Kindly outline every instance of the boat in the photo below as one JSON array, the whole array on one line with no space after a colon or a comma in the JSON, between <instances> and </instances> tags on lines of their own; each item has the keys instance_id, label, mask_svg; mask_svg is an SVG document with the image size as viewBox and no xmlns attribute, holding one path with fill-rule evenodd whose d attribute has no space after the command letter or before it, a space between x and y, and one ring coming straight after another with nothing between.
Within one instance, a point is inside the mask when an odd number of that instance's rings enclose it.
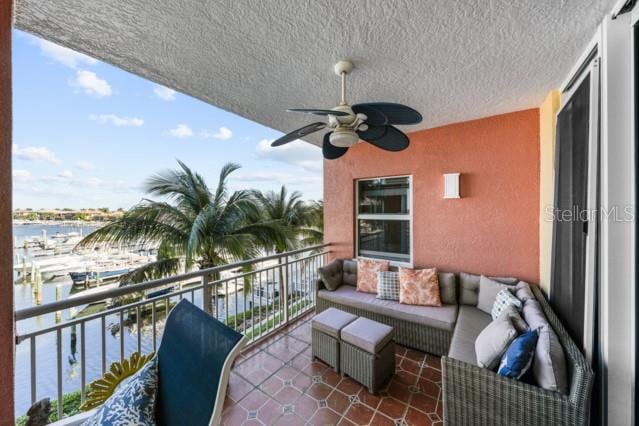
<instances>
[{"instance_id":1,"label":"boat","mask_svg":"<svg viewBox=\"0 0 639 426\"><path fill-rule=\"evenodd\" d=\"M176 286L170 286L157 290L151 291L146 293L145 297L146 299L150 299L166 295L173 292L176 288Z\"/></svg>"},{"instance_id":2,"label":"boat","mask_svg":"<svg viewBox=\"0 0 639 426\"><path fill-rule=\"evenodd\" d=\"M87 266L87 261L83 259L79 258L78 259L74 259L67 262L62 262L38 269L44 281L51 281L66 276L70 272Z\"/></svg>"},{"instance_id":3,"label":"boat","mask_svg":"<svg viewBox=\"0 0 639 426\"><path fill-rule=\"evenodd\" d=\"M279 298L280 293L279 290L279 284L274 281L269 281L255 288L254 288L252 293L252 297L248 300L256 305L264 306L268 305L272 303Z\"/></svg>"},{"instance_id":4,"label":"boat","mask_svg":"<svg viewBox=\"0 0 639 426\"><path fill-rule=\"evenodd\" d=\"M68 272L72 280L74 285L78 285L83 284L96 282L98 278L102 281L108 281L117 279L130 272L130 268L125 268L123 269L100 271L76 272Z\"/></svg>"},{"instance_id":5,"label":"boat","mask_svg":"<svg viewBox=\"0 0 639 426\"><path fill-rule=\"evenodd\" d=\"M100 294L116 288L120 285L116 282L95 287L90 289L79 291L75 293L70 294L67 298L69 300L81 297L92 295ZM90 305L103 303L103 301L94 302L87 304Z\"/></svg>"},{"instance_id":6,"label":"boat","mask_svg":"<svg viewBox=\"0 0 639 426\"><path fill-rule=\"evenodd\" d=\"M219 297L224 297L243 291L244 285L241 283L234 283L228 282L228 284L223 286L222 284L216 286L216 292Z\"/></svg>"}]
</instances>

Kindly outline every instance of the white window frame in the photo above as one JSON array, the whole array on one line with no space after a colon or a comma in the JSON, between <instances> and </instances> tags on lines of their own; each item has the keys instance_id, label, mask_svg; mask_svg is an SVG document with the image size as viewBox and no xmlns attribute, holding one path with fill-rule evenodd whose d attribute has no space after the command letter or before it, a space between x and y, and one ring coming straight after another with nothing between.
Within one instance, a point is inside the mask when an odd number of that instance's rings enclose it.
<instances>
[{"instance_id":1,"label":"white window frame","mask_svg":"<svg viewBox=\"0 0 639 426\"><path fill-rule=\"evenodd\" d=\"M396 255L394 253L384 252L374 252L370 251L365 255L360 255L359 244L359 220L408 220L409 224L409 258L406 262L395 260L390 260L391 266L413 267L413 236L414 232L413 227L413 179L412 175L396 175L392 176L384 176L356 179L355 182L355 200L354 204L355 212L355 256L359 258L367 258L379 260L381 258L375 256L376 253L388 256ZM395 178L408 178L408 182L409 186L408 191L408 204L409 214L359 214L359 182L370 181L385 179L393 179Z\"/></svg>"}]
</instances>

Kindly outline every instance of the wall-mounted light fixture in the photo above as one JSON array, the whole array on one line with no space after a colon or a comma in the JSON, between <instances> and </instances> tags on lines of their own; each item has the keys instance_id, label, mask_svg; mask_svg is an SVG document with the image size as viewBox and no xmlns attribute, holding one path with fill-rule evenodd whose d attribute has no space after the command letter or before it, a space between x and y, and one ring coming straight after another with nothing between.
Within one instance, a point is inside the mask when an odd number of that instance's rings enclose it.
<instances>
[{"instance_id":1,"label":"wall-mounted light fixture","mask_svg":"<svg viewBox=\"0 0 639 426\"><path fill-rule=\"evenodd\" d=\"M444 199L460 198L459 187L459 181L460 173L445 173L444 176Z\"/></svg>"}]
</instances>

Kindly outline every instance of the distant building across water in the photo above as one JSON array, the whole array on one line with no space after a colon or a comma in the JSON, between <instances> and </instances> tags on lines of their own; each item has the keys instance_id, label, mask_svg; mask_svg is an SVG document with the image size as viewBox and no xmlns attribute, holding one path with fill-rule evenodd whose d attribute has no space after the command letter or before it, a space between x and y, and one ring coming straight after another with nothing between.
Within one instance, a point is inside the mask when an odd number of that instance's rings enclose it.
<instances>
[{"instance_id":1,"label":"distant building across water","mask_svg":"<svg viewBox=\"0 0 639 426\"><path fill-rule=\"evenodd\" d=\"M13 219L20 221L86 221L95 222L110 221L121 217L125 211L121 209L113 211L106 208L98 209L82 209L78 210L68 209L41 209L37 210L31 209L16 209L13 213Z\"/></svg>"}]
</instances>

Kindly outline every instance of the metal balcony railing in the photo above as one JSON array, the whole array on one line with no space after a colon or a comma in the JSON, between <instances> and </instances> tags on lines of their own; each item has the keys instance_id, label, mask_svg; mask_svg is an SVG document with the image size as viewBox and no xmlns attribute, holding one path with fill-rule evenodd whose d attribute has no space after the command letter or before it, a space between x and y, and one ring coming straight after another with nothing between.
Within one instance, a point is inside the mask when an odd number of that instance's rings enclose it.
<instances>
[{"instance_id":1,"label":"metal balcony railing","mask_svg":"<svg viewBox=\"0 0 639 426\"><path fill-rule=\"evenodd\" d=\"M111 289L104 291L19 310L15 312L16 330L16 357L29 359L28 365L16 368L16 398L30 396L30 404L47 396L62 401L65 393L80 391L81 402L85 401L87 384L104 374L111 362L122 360L135 351L146 353L157 350L162 333L164 322L173 305L183 298L187 298L230 327L250 337L249 346L261 339L273 334L293 320L314 308L317 270L326 263L328 244L324 244L151 281ZM58 417L63 417L63 404L57 403Z\"/></svg>"}]
</instances>

